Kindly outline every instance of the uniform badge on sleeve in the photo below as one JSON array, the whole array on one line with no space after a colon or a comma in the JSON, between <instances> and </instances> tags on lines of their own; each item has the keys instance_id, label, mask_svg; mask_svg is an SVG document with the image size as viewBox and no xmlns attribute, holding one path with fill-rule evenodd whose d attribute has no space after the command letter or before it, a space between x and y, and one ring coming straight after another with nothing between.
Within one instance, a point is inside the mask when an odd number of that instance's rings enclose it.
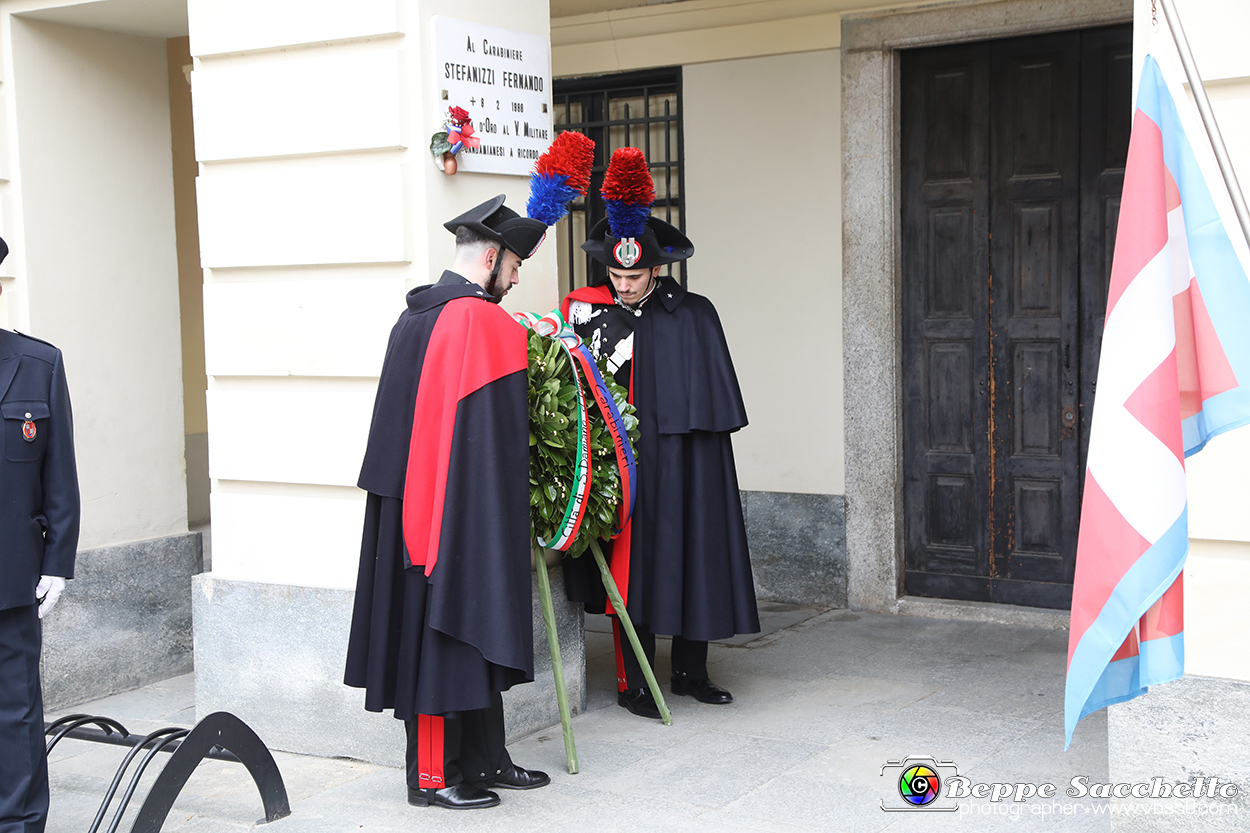
<instances>
[{"instance_id":1,"label":"uniform badge on sleeve","mask_svg":"<svg viewBox=\"0 0 1250 833\"><path fill-rule=\"evenodd\" d=\"M28 413L26 415L27 418L22 427L23 437L26 442L32 442L36 437L37 430L34 422L28 417L32 416Z\"/></svg>"}]
</instances>

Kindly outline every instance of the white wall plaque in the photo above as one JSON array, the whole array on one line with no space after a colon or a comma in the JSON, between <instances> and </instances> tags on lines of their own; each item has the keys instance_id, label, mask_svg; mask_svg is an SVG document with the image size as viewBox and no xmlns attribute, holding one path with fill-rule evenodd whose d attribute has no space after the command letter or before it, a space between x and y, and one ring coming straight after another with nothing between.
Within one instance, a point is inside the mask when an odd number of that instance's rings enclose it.
<instances>
[{"instance_id":1,"label":"white wall plaque","mask_svg":"<svg viewBox=\"0 0 1250 833\"><path fill-rule=\"evenodd\" d=\"M457 106L467 110L481 145L477 149L466 148L457 155L459 171L528 176L536 160L552 141L550 45L545 37L435 15L433 25L436 95L445 116L447 107ZM442 122L431 125L430 135L442 129Z\"/></svg>"}]
</instances>

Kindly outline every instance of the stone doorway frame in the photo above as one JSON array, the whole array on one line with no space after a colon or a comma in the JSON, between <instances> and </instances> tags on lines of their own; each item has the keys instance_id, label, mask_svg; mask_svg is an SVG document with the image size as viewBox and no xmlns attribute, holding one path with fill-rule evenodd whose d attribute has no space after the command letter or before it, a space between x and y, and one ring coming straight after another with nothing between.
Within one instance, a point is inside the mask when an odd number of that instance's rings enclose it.
<instances>
[{"instance_id":1,"label":"stone doorway frame","mask_svg":"<svg viewBox=\"0 0 1250 833\"><path fill-rule=\"evenodd\" d=\"M902 589L903 541L900 300L901 275L899 198L900 194L900 119L899 52L903 49L1088 28L1133 21L1133 0L965 0L936 6L844 15L841 36L843 175L842 179L844 404L846 464L846 535L849 607L896 612Z\"/></svg>"}]
</instances>

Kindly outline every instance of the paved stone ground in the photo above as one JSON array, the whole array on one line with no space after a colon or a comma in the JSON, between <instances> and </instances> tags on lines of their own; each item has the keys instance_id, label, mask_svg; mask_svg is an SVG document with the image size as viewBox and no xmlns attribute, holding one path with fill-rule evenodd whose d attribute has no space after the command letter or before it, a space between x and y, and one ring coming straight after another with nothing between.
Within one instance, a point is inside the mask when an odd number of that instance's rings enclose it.
<instances>
[{"instance_id":1,"label":"paved stone ground","mask_svg":"<svg viewBox=\"0 0 1250 833\"><path fill-rule=\"evenodd\" d=\"M408 807L402 771L348 760L277 754L294 813L268 827L254 824L263 812L256 792L241 765L206 761L189 782L163 830L226 833L256 829L281 833L383 833L429 829L456 831L787 831L877 832L976 830L1110 831L1107 801L1067 798L1062 792L1074 775L1107 781L1107 723L1102 712L1082 721L1071 749L1063 751L1062 710L1067 632L1010 625L856 613L769 608L767 619L780 629L743 644L711 647L711 677L734 692L735 703L719 708L672 696L673 727L632 716L616 705L610 637L592 622L587 635L589 689L587 711L573 720L582 772L567 775L559 726L533 734L509 745L517 763L552 773L551 786L531 792L504 792L501 807L470 813ZM997 804L982 800L961 801L959 812L882 812L881 801L898 802L897 775L881 775L884 763L914 754L952 761L974 782L1051 782L1060 786L1057 799ZM68 740L54 750L50 766L53 795L48 833L86 833L124 749ZM134 732L193 723L193 679L190 675L73 709L117 718ZM657 674L663 681L668 675L667 640L660 640Z\"/></svg>"}]
</instances>

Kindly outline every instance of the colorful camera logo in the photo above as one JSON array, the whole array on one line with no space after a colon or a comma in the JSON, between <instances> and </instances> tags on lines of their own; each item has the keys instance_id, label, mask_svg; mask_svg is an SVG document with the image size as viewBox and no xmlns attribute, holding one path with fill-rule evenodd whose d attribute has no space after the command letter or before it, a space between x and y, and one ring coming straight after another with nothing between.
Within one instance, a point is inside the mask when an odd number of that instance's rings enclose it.
<instances>
[{"instance_id":1,"label":"colorful camera logo","mask_svg":"<svg viewBox=\"0 0 1250 833\"><path fill-rule=\"evenodd\" d=\"M943 795L943 788L950 778L958 776L958 767L951 761L940 761L931 757L913 755L901 760L892 760L883 765L880 775L890 778L890 787L887 797L882 799L881 808L886 811L896 811L947 812L957 810L959 806Z\"/></svg>"},{"instance_id":2,"label":"colorful camera logo","mask_svg":"<svg viewBox=\"0 0 1250 833\"><path fill-rule=\"evenodd\" d=\"M904 799L914 805L922 806L930 804L940 794L941 780L938 774L930 767L923 765L914 765L905 770L899 780L899 792Z\"/></svg>"}]
</instances>

